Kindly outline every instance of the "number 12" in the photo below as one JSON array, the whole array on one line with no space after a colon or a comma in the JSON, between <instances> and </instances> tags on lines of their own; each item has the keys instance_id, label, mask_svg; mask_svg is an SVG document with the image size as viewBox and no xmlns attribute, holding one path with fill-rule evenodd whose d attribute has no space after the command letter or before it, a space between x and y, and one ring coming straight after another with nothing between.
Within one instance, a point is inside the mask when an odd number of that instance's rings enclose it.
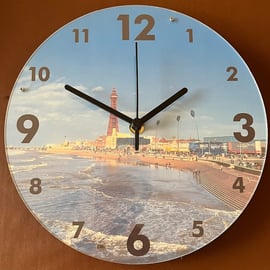
<instances>
[{"instance_id":1,"label":"number 12","mask_svg":"<svg viewBox=\"0 0 270 270\"><path fill-rule=\"evenodd\" d=\"M138 16L137 16L135 20L135 24L141 24L145 19L147 22L147 23L145 27L139 34L135 39L136 40L155 40L155 35L153 34L149 34L149 33L153 28L155 24L155 21L153 17L147 14L142 14ZM125 40L130 40L130 22L129 15L125 14L122 14L118 16L117 19L118 20L122 21L122 39Z\"/></svg>"}]
</instances>

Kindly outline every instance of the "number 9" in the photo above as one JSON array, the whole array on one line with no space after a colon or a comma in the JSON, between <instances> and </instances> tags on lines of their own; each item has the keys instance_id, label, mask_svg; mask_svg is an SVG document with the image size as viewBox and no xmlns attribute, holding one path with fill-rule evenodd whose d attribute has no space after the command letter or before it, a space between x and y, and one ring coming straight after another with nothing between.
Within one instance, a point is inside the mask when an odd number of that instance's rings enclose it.
<instances>
[{"instance_id":1,"label":"number 9","mask_svg":"<svg viewBox=\"0 0 270 270\"><path fill-rule=\"evenodd\" d=\"M22 143L29 143L35 135L39 127L39 121L37 117L33 115L29 114L24 114L26 115L22 115L17 121L17 127L18 131L24 134L27 134L23 140L22 139ZM30 121L32 123L31 127L26 127L25 124L26 121Z\"/></svg>"}]
</instances>

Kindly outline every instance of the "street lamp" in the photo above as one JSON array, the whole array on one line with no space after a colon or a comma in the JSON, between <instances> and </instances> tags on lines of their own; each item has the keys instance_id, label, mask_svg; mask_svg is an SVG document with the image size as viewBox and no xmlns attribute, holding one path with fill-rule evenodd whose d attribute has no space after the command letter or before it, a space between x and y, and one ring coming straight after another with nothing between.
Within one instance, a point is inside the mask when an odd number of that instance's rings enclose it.
<instances>
[{"instance_id":1,"label":"street lamp","mask_svg":"<svg viewBox=\"0 0 270 270\"><path fill-rule=\"evenodd\" d=\"M177 153L179 156L179 133L180 119L181 118L180 115L177 115L177 119L176 117L177 123Z\"/></svg>"},{"instance_id":2,"label":"street lamp","mask_svg":"<svg viewBox=\"0 0 270 270\"><path fill-rule=\"evenodd\" d=\"M193 110L191 110L190 113L192 117L194 120L196 128L198 141L199 143L199 133L197 123L196 124L195 111Z\"/></svg>"},{"instance_id":3,"label":"street lamp","mask_svg":"<svg viewBox=\"0 0 270 270\"><path fill-rule=\"evenodd\" d=\"M159 123L160 125L160 120L157 120L156 123L156 129L155 142L155 153L157 149L157 134Z\"/></svg>"}]
</instances>

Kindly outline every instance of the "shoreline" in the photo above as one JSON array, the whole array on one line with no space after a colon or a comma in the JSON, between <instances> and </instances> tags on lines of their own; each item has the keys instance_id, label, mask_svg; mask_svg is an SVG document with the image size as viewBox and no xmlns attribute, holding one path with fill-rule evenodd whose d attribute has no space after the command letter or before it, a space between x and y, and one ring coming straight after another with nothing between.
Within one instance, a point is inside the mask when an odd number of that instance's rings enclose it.
<instances>
[{"instance_id":1,"label":"shoreline","mask_svg":"<svg viewBox=\"0 0 270 270\"><path fill-rule=\"evenodd\" d=\"M187 159L171 158L160 156L151 156L138 153L129 155L122 155L121 153L105 152L94 152L83 150L57 149L49 149L48 151L41 151L49 154L72 155L84 158L89 158L104 161L115 161L122 163L145 166L149 166L151 165L156 167L161 166L169 169L172 168L178 170L188 171L192 173L195 181L213 195L235 210L243 210L249 201L256 188L258 180L258 177L254 175L239 171L233 168L223 166L210 161L193 159L189 160ZM238 177L242 177L245 188L244 192L240 194L239 190L232 188L235 182Z\"/></svg>"}]
</instances>

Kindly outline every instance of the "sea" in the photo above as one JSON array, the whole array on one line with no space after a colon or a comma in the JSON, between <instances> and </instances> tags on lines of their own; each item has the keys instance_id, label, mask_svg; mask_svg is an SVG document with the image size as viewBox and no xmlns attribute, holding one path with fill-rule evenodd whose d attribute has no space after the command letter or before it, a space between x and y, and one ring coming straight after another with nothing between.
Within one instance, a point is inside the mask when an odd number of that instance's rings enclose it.
<instances>
[{"instance_id":1,"label":"sea","mask_svg":"<svg viewBox=\"0 0 270 270\"><path fill-rule=\"evenodd\" d=\"M24 202L37 220L51 233L61 241L80 252L102 260L126 264L151 263L166 261L184 256L204 246L212 241L225 231L235 220L240 214L239 210L233 209L204 189L190 171L151 165L146 166L138 163L123 163L113 160L99 160L92 158L81 157L74 154L56 154L39 151L7 150L7 155L13 180ZM136 256L132 254L127 246L127 242L132 233L133 247L137 250L144 248L144 243L135 237L142 235L148 240L151 248L142 255ZM136 232L134 237L134 229L138 224L142 224L140 231Z\"/></svg>"}]
</instances>

